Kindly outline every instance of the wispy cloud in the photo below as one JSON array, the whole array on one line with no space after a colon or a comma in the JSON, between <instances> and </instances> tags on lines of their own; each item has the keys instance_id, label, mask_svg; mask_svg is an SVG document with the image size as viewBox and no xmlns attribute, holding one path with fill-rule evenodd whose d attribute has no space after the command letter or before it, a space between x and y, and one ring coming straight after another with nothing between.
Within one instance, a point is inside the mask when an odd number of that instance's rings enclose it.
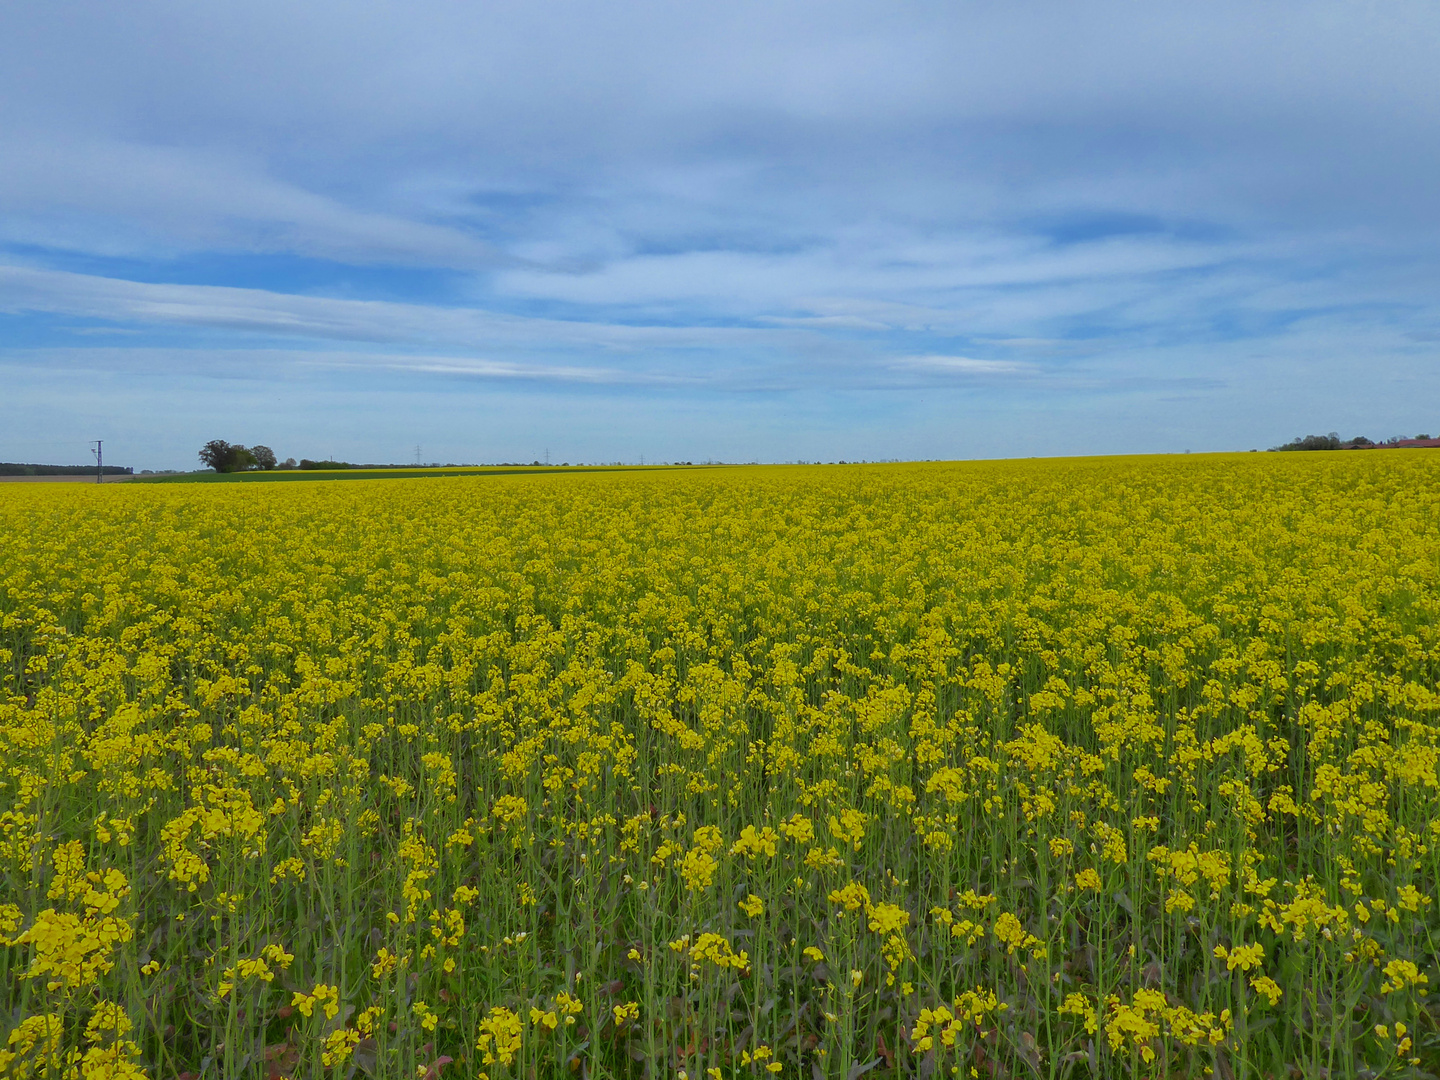
<instances>
[{"instance_id":1,"label":"wispy cloud","mask_svg":"<svg viewBox=\"0 0 1440 1080\"><path fill-rule=\"evenodd\" d=\"M773 340L782 332L731 327L681 327L528 317L473 308L288 294L257 289L179 284L156 284L15 265L0 265L0 311L34 311L162 326L182 326L327 340L381 342L410 341L437 345L632 350L643 346L685 348Z\"/></svg>"},{"instance_id":2,"label":"wispy cloud","mask_svg":"<svg viewBox=\"0 0 1440 1080\"><path fill-rule=\"evenodd\" d=\"M1040 372L1036 365L1004 360L982 359L960 356L946 356L931 355L901 358L890 366L896 370L969 378L1000 377L1032 377Z\"/></svg>"},{"instance_id":3,"label":"wispy cloud","mask_svg":"<svg viewBox=\"0 0 1440 1080\"><path fill-rule=\"evenodd\" d=\"M430 374L484 380L619 387L649 387L694 385L698 381L664 373L651 373L611 368L534 364L466 356L348 353L320 351L289 355L288 363L301 368L331 368L391 371L401 373Z\"/></svg>"},{"instance_id":4,"label":"wispy cloud","mask_svg":"<svg viewBox=\"0 0 1440 1080\"><path fill-rule=\"evenodd\" d=\"M361 208L271 175L253 154L95 138L63 139L43 132L11 131L7 141L23 143L27 152L0 155L0 231L9 240L89 252L163 255L194 251L294 253L346 262L390 263L476 270L501 265L523 265L525 260L503 253L466 229L419 220L414 216Z\"/></svg>"}]
</instances>

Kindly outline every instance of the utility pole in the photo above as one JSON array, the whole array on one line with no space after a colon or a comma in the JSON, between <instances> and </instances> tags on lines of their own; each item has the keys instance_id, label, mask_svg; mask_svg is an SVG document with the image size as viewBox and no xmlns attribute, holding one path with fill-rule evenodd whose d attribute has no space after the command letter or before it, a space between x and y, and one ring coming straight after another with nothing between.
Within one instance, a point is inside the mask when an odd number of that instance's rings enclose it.
<instances>
[{"instance_id":1,"label":"utility pole","mask_svg":"<svg viewBox=\"0 0 1440 1080\"><path fill-rule=\"evenodd\" d=\"M95 458L97 463L97 476L96 480L97 484L102 483L103 469L103 440L94 440L91 447L91 451Z\"/></svg>"}]
</instances>

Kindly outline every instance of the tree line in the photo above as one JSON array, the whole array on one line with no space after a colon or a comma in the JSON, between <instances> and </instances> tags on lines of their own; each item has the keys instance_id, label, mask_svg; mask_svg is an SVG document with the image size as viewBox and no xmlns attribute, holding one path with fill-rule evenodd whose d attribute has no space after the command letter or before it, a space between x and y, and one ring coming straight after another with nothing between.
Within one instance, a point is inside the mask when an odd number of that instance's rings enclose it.
<instances>
[{"instance_id":1,"label":"tree line","mask_svg":"<svg viewBox=\"0 0 1440 1080\"><path fill-rule=\"evenodd\" d=\"M53 465L30 463L0 462L0 476L94 476L98 471L108 476L133 474L133 467L106 465L99 469L94 465Z\"/></svg>"},{"instance_id":2,"label":"tree line","mask_svg":"<svg viewBox=\"0 0 1440 1080\"><path fill-rule=\"evenodd\" d=\"M242 444L232 444L225 440L215 439L206 443L199 452L199 459L203 465L220 473L251 471L268 471L277 469L296 470L330 470L404 468L411 466L379 465L357 465L343 461L302 459L298 461L292 457L279 462L273 450L265 445L246 446Z\"/></svg>"},{"instance_id":3,"label":"tree line","mask_svg":"<svg viewBox=\"0 0 1440 1080\"><path fill-rule=\"evenodd\" d=\"M1431 440L1430 434L1419 434L1413 437L1396 436L1379 442L1374 441L1362 435L1358 435L1348 440L1342 440L1335 431L1325 435L1309 435L1297 438L1288 443L1270 448L1271 451L1304 451L1377 448L1407 445Z\"/></svg>"},{"instance_id":4,"label":"tree line","mask_svg":"<svg viewBox=\"0 0 1440 1080\"><path fill-rule=\"evenodd\" d=\"M221 473L257 470L273 470L279 468L295 468L294 458L279 463L273 450L267 446L259 445L248 447L242 444L232 444L225 440L215 439L206 443L199 452L199 460L207 467Z\"/></svg>"}]
</instances>

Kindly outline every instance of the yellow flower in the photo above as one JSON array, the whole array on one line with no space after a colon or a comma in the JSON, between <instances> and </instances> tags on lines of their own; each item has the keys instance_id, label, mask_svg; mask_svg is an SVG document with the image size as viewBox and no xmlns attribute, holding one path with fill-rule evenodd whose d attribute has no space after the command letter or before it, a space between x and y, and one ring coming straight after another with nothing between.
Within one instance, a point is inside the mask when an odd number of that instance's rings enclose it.
<instances>
[{"instance_id":1,"label":"yellow flower","mask_svg":"<svg viewBox=\"0 0 1440 1080\"><path fill-rule=\"evenodd\" d=\"M849 843L855 851L859 851L863 840L868 819L867 815L852 808L843 809L838 818L833 816L828 819L828 825L831 835L842 843Z\"/></svg>"},{"instance_id":2,"label":"yellow flower","mask_svg":"<svg viewBox=\"0 0 1440 1080\"><path fill-rule=\"evenodd\" d=\"M691 955L696 962L707 960L716 966L722 968L728 967L743 971L749 966L748 955L745 951L735 952L727 939L720 935L706 932L699 935L691 951Z\"/></svg>"},{"instance_id":3,"label":"yellow flower","mask_svg":"<svg viewBox=\"0 0 1440 1080\"><path fill-rule=\"evenodd\" d=\"M1007 952L1012 954L1019 949L1033 950L1040 945L1039 939L1025 931L1019 920L1014 914L1006 912L997 917L993 929L996 939L1007 946Z\"/></svg>"},{"instance_id":4,"label":"yellow flower","mask_svg":"<svg viewBox=\"0 0 1440 1080\"><path fill-rule=\"evenodd\" d=\"M681 864L681 875L688 891L700 891L712 885L718 866L716 860L705 850L693 849L685 854Z\"/></svg>"},{"instance_id":5,"label":"yellow flower","mask_svg":"<svg viewBox=\"0 0 1440 1080\"><path fill-rule=\"evenodd\" d=\"M1215 945L1214 954L1218 959L1226 960L1228 970L1233 971L1237 969L1248 972L1253 968L1259 967L1264 958L1264 949L1262 944L1254 943L1250 945L1238 946L1231 950L1227 950L1223 945Z\"/></svg>"},{"instance_id":6,"label":"yellow flower","mask_svg":"<svg viewBox=\"0 0 1440 1080\"><path fill-rule=\"evenodd\" d=\"M309 995L302 992L293 992L291 1005L296 1008L307 1018L312 1016L316 1006L320 1005L327 1019L333 1019L339 1010L338 987L317 983Z\"/></svg>"},{"instance_id":7,"label":"yellow flower","mask_svg":"<svg viewBox=\"0 0 1440 1080\"><path fill-rule=\"evenodd\" d=\"M519 1016L505 1007L493 1007L481 1022L477 1048L481 1052L483 1065L491 1065L497 1062L507 1067L512 1064L520 1049L521 1044L522 1024Z\"/></svg>"},{"instance_id":8,"label":"yellow flower","mask_svg":"<svg viewBox=\"0 0 1440 1080\"><path fill-rule=\"evenodd\" d=\"M1382 993L1388 994L1411 987L1422 987L1428 984L1428 976L1420 972L1416 964L1408 960L1396 959L1388 962L1383 969L1386 979L1381 988Z\"/></svg>"},{"instance_id":9,"label":"yellow flower","mask_svg":"<svg viewBox=\"0 0 1440 1080\"><path fill-rule=\"evenodd\" d=\"M1283 995L1283 991L1270 977L1262 975L1251 978L1252 988L1265 997L1271 1006L1275 1006Z\"/></svg>"},{"instance_id":10,"label":"yellow flower","mask_svg":"<svg viewBox=\"0 0 1440 1080\"><path fill-rule=\"evenodd\" d=\"M842 904L846 912L852 912L870 908L870 897L867 889L859 883L852 881L842 888L831 891L828 898L831 903Z\"/></svg>"},{"instance_id":11,"label":"yellow flower","mask_svg":"<svg viewBox=\"0 0 1440 1080\"><path fill-rule=\"evenodd\" d=\"M773 829L767 826L758 832L753 825L747 825L742 830L740 837L732 847L730 853L752 858L759 856L773 857L777 851L776 835Z\"/></svg>"},{"instance_id":12,"label":"yellow flower","mask_svg":"<svg viewBox=\"0 0 1440 1080\"><path fill-rule=\"evenodd\" d=\"M326 1068L337 1068L347 1060L362 1038L361 1033L357 1030L341 1027L331 1032L326 1038L321 1057L322 1063Z\"/></svg>"},{"instance_id":13,"label":"yellow flower","mask_svg":"<svg viewBox=\"0 0 1440 1080\"><path fill-rule=\"evenodd\" d=\"M883 934L888 934L908 927L910 920L910 913L897 905L887 903L873 904L868 910L868 928L872 931Z\"/></svg>"},{"instance_id":14,"label":"yellow flower","mask_svg":"<svg viewBox=\"0 0 1440 1080\"><path fill-rule=\"evenodd\" d=\"M814 829L810 820L797 811L788 819L780 824L779 830L784 836L798 844L810 844L814 838Z\"/></svg>"}]
</instances>

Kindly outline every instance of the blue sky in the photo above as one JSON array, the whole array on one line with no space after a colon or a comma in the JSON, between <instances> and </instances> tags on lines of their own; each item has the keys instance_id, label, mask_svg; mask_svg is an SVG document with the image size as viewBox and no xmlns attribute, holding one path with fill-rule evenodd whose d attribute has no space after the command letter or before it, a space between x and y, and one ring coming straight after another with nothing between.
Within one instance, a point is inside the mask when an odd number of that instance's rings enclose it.
<instances>
[{"instance_id":1,"label":"blue sky","mask_svg":"<svg viewBox=\"0 0 1440 1080\"><path fill-rule=\"evenodd\" d=\"M87 439L105 438L108 459L140 468L192 467L205 439L267 444L285 455L379 461L436 460L785 460L978 457L1251 449L1309 432L1440 435L1440 9L1429 3L996 4L762 3L134 3L9 4L0 15L0 460L85 461Z\"/></svg>"}]
</instances>

